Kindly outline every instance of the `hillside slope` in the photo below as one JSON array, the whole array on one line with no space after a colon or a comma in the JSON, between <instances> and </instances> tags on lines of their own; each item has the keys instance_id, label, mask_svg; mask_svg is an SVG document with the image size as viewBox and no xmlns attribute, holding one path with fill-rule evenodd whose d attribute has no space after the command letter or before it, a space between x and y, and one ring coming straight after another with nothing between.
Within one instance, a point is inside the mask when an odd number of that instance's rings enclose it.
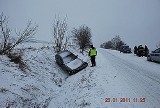
<instances>
[{"instance_id":1,"label":"hillside slope","mask_svg":"<svg viewBox=\"0 0 160 108\"><path fill-rule=\"evenodd\" d=\"M24 72L19 69L18 70L18 65L11 62L9 60L6 56L0 56L0 83L1 81L0 88L0 108L8 107L9 108L24 108L43 107L48 106L48 105L54 94L54 91L58 91L59 87L63 85L65 77L61 76L61 74L59 74L59 68L57 68L57 66L54 61L54 54L51 48L41 48L37 49L33 48L29 49L31 48L25 50L23 59L24 59L27 64L29 68L29 70L25 72Z\"/></svg>"},{"instance_id":2,"label":"hillside slope","mask_svg":"<svg viewBox=\"0 0 160 108\"><path fill-rule=\"evenodd\" d=\"M0 108L6 108L4 107L13 108L77 108L120 108L158 108L160 105L159 93L160 89L160 74L158 70L160 70L159 64L146 61L145 57L141 58L137 57L132 54L123 54L116 51L100 49L98 49L98 54L96 59L97 63L97 67L90 67L89 59L87 55L82 55L75 51L74 53L78 54L80 58L89 63L89 66L85 69L74 75L70 76L64 72L59 68L55 62L54 57L55 54L50 47L45 47L43 48L38 48L26 49L24 55L24 61L28 64L29 70L25 72L20 71L17 65L9 61L9 59L5 56L0 56L0 95Z\"/></svg>"}]
</instances>

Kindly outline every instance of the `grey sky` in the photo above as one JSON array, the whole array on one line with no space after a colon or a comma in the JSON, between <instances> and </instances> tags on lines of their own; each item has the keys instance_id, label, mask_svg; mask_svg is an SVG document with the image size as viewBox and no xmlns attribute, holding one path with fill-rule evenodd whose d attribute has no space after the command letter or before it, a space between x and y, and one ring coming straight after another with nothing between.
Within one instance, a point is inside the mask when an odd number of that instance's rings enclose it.
<instances>
[{"instance_id":1,"label":"grey sky","mask_svg":"<svg viewBox=\"0 0 160 108\"><path fill-rule=\"evenodd\" d=\"M0 12L4 12L5 15L9 17L9 24L14 33L14 28L21 29L26 26L27 20L31 20L39 25L39 28L36 37L38 39L50 41L51 37L51 26L53 22L56 14L63 18L67 15L67 21L70 31L74 27L78 27L84 24L91 28L93 37L93 43L97 46L104 42L112 39L116 35L120 35L123 41L124 41L132 47L135 45L144 44L148 45L150 48L154 49L159 41L160 43L160 0L0 0Z\"/></svg>"}]
</instances>

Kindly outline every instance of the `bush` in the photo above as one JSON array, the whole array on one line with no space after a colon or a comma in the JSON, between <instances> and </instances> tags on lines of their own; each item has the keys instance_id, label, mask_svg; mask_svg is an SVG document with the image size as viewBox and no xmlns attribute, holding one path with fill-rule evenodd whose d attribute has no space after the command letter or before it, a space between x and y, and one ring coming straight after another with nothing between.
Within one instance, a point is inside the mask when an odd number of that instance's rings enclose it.
<instances>
[{"instance_id":1,"label":"bush","mask_svg":"<svg viewBox=\"0 0 160 108\"><path fill-rule=\"evenodd\" d=\"M54 41L53 49L54 47L55 52L59 52L63 50L67 49L69 42L69 38L71 37L67 36L66 37L67 31L67 24L66 19L61 20L56 18L54 23L53 24L52 29Z\"/></svg>"},{"instance_id":2,"label":"bush","mask_svg":"<svg viewBox=\"0 0 160 108\"><path fill-rule=\"evenodd\" d=\"M0 55L6 55L12 60L10 61L16 63L14 64L19 64L19 68L24 72L27 67L27 66L23 60L22 58L23 54L21 49L19 52L14 51L16 50L14 49L19 45L27 41L35 34L38 27L37 25L33 26L30 25L32 25L31 21L29 21L26 27L23 31L17 32L16 31L17 38L13 38L11 35L11 31L8 26L8 24L7 17L2 13L0 16Z\"/></svg>"},{"instance_id":3,"label":"bush","mask_svg":"<svg viewBox=\"0 0 160 108\"><path fill-rule=\"evenodd\" d=\"M26 69L29 69L28 65L25 63L22 57L23 57L23 51L21 50L15 50L7 54L8 58L10 58L10 61L16 63L14 64L18 64L19 68L20 69L24 72L26 72Z\"/></svg>"},{"instance_id":4,"label":"bush","mask_svg":"<svg viewBox=\"0 0 160 108\"><path fill-rule=\"evenodd\" d=\"M83 25L78 28L79 29L74 28L72 31L72 37L74 38L73 41L78 45L82 52L82 54L84 50L85 51L91 44L91 36L92 38L91 29L87 26Z\"/></svg>"}]
</instances>

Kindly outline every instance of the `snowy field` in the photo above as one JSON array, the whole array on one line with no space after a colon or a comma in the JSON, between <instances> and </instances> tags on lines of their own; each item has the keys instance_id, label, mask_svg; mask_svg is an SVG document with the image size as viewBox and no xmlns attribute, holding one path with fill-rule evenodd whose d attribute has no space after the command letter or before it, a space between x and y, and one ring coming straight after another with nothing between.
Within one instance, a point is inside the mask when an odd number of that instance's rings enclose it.
<instances>
[{"instance_id":1,"label":"snowy field","mask_svg":"<svg viewBox=\"0 0 160 108\"><path fill-rule=\"evenodd\" d=\"M0 56L0 108L159 108L160 104L160 64L155 63L146 61L146 57L138 57L133 54L124 54L117 51L108 50L104 49L98 49L98 54L96 58L97 63L97 67L90 67L89 59L86 54L82 55L75 51L73 52L85 61L89 62L89 66L85 69L74 75L70 76L64 72L59 68L55 62L54 57L55 54L51 47L41 48L26 49L23 58L28 65L29 69L25 72L23 72L17 68L18 66L10 61L6 56Z\"/></svg>"}]
</instances>

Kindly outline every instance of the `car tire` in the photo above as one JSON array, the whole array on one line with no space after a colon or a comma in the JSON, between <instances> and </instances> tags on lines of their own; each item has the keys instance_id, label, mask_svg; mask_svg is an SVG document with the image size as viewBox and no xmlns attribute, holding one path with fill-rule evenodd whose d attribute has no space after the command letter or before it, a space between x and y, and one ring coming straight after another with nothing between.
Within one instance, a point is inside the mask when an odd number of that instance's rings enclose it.
<instances>
[{"instance_id":1,"label":"car tire","mask_svg":"<svg viewBox=\"0 0 160 108\"><path fill-rule=\"evenodd\" d=\"M73 75L73 71L70 71L69 74L69 76Z\"/></svg>"},{"instance_id":2,"label":"car tire","mask_svg":"<svg viewBox=\"0 0 160 108\"><path fill-rule=\"evenodd\" d=\"M152 61L151 58L152 57L147 57L147 61Z\"/></svg>"}]
</instances>

